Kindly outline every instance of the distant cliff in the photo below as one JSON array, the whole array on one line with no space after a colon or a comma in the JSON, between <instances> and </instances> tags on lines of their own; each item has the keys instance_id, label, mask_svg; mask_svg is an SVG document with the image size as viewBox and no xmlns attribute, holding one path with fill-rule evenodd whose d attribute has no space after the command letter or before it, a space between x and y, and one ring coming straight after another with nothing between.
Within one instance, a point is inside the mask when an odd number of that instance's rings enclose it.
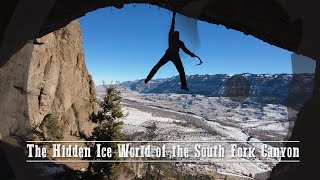
<instances>
[{"instance_id":1,"label":"distant cliff","mask_svg":"<svg viewBox=\"0 0 320 180\"><path fill-rule=\"evenodd\" d=\"M68 139L70 132L74 132L82 130L89 132L91 128L87 121L88 116L95 108L95 94L94 85L85 65L82 44L82 38L80 30L80 25L76 20L65 27L38 39L43 45L34 45L30 43L24 46L20 51L16 53L6 65L0 69L0 112L1 116L0 121L0 133L4 136L11 134L19 135L24 134L29 130L34 129L42 125L44 120L49 117L53 118L59 126L64 139Z\"/></svg>"},{"instance_id":2,"label":"distant cliff","mask_svg":"<svg viewBox=\"0 0 320 180\"><path fill-rule=\"evenodd\" d=\"M285 104L288 99L293 98L299 98L303 101L311 95L312 91L313 74L256 74L245 73L232 76L226 74L204 75L194 75L186 76L190 91L189 92L180 90L180 80L178 76L172 77L173 78L151 80L148 84L144 84L143 80L130 81L124 82L120 85L130 88L131 90L143 93L177 93L200 94L208 96L227 96L227 97L240 95L245 95L251 97L257 97L273 99ZM244 88L241 92L229 93L233 90L235 91ZM242 86L246 83L246 87ZM247 90L247 93L243 92Z\"/></svg>"}]
</instances>

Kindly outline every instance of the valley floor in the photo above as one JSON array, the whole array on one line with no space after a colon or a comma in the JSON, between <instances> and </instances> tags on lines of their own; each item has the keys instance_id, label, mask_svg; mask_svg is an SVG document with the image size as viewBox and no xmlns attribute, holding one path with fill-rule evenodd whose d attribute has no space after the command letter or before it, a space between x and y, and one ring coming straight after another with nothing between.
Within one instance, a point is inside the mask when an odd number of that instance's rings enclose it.
<instances>
[{"instance_id":1,"label":"valley floor","mask_svg":"<svg viewBox=\"0 0 320 180\"><path fill-rule=\"evenodd\" d=\"M124 112L129 114L124 119L124 132L133 140L164 141L200 141L198 144L208 145L207 141L244 141L239 144L245 147L250 147L261 148L261 145L266 144L271 147L281 146L281 143L261 142L264 141L280 141L285 140L290 128L294 124L288 121L288 111L286 107L278 104L261 104L248 100L240 102L233 101L224 97L207 97L200 95L174 94L143 94L124 89L122 93L124 98L122 102L124 108ZM235 158L225 157L225 159L202 158L196 163L186 163L180 164L183 171L189 173L200 173L204 174L217 173L238 179L249 179L258 174L266 174L276 165L277 159L269 158L262 158L258 153L257 158ZM195 143L183 143L184 147L194 148ZM165 143L169 147L175 145L175 143ZM190 157L186 160L195 160L195 157ZM232 142L219 143L225 145ZM227 148L226 151L231 151Z\"/></svg>"}]
</instances>

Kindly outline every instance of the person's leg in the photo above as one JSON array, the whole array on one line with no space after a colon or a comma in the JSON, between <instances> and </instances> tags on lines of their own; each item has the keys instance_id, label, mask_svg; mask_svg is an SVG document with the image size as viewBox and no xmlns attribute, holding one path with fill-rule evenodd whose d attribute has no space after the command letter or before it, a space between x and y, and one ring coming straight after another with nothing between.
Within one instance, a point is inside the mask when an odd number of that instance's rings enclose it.
<instances>
[{"instance_id":1,"label":"person's leg","mask_svg":"<svg viewBox=\"0 0 320 180\"><path fill-rule=\"evenodd\" d=\"M152 69L146 79L145 78L145 83L146 83L152 79L152 78L161 67L162 66L168 62L169 61L166 55L166 53L159 61Z\"/></svg>"},{"instance_id":2,"label":"person's leg","mask_svg":"<svg viewBox=\"0 0 320 180\"><path fill-rule=\"evenodd\" d=\"M186 77L183 65L181 60L180 57L178 57L173 60L172 61L174 64L179 73L181 84L181 89L187 90L187 91L189 90L187 86Z\"/></svg>"}]
</instances>

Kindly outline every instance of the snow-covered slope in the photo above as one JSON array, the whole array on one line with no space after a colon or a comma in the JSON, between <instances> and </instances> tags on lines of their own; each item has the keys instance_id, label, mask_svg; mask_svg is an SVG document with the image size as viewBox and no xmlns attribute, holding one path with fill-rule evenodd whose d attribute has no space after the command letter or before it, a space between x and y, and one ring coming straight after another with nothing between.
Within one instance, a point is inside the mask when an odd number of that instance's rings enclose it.
<instances>
[{"instance_id":1,"label":"snow-covered slope","mask_svg":"<svg viewBox=\"0 0 320 180\"><path fill-rule=\"evenodd\" d=\"M124 119L124 132L133 140L164 141L179 141L183 142L196 141L205 141L200 143L206 146L208 141L241 141L241 146L259 149L263 145L278 147L282 145L281 143L273 143L263 141L284 141L290 132L297 111L284 103L285 99L290 100L290 98L298 99L301 104L312 91L312 75L308 74L291 75L287 74L267 75L242 74L237 76L223 75L198 75L188 76L190 92L179 91L179 78L175 77L166 79L154 80L147 84L140 80L122 83L122 90L124 111L130 113ZM238 163L227 162L228 157L219 162L219 159L190 157L186 160L200 160L196 163L187 163L181 164L183 172L209 173L213 172L238 179L251 179L260 173L265 175L275 166L278 159L270 158L262 159L258 153L256 158L240 158L232 159ZM225 94L236 92L239 88L241 93L245 93L249 86L248 96L239 101ZM184 143L190 150L195 145L191 143ZM261 97L277 99L270 101L261 99ZM165 143L169 147L175 145L175 142ZM222 145L229 146L230 142L223 142ZM98 89L98 95L102 95ZM266 179L267 177L258 179Z\"/></svg>"},{"instance_id":2,"label":"snow-covered slope","mask_svg":"<svg viewBox=\"0 0 320 180\"><path fill-rule=\"evenodd\" d=\"M157 141L161 140L168 141L227 141L247 141L244 146L249 147L260 148L264 141L277 140L279 141L284 140L289 130L288 110L285 106L278 104L263 104L249 100L241 102L232 101L229 97L209 97L201 95L179 94L169 93L165 94L151 93L147 94L135 92L127 89L122 92L124 98L123 101L124 111L129 113L124 120L125 125L124 128L125 133L134 140L144 140ZM223 159L201 158L197 164L187 163L184 166L185 171L198 171L203 173L216 172L241 179L250 179L250 174L254 176L259 173L269 172L276 163L267 163L259 158L245 158L231 159L240 161L244 163L228 163L229 157ZM184 145L190 149L195 145L192 143L184 143ZM177 144L173 143L166 143L168 147ZM205 146L209 143L200 143L201 145ZM221 143L227 147L227 143ZM281 144L273 144L278 147ZM263 159L266 160L276 160L274 159ZM219 160L225 161L219 163ZM188 160L194 159L191 157Z\"/></svg>"}]
</instances>

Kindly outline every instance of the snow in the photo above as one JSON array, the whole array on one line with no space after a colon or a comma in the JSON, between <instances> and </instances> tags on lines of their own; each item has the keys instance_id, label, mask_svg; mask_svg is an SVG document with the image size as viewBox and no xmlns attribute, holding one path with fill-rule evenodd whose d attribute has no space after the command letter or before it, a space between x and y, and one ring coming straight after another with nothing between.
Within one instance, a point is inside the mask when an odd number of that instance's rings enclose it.
<instances>
[{"instance_id":1,"label":"snow","mask_svg":"<svg viewBox=\"0 0 320 180\"><path fill-rule=\"evenodd\" d=\"M125 113L130 113L123 120L125 124L124 129L125 133L132 134L138 132L145 133L148 126L152 123L156 123L157 129L153 132L156 136L151 140L181 141L249 141L248 143L244 142L244 146L259 148L265 143L259 139L268 140L284 140L289 128L287 107L279 104L263 104L255 102L250 99L242 102L237 102L225 97L208 97L201 95L177 94L144 94L127 90L123 92L125 102L123 104ZM232 160L247 161L246 163L218 163L211 159L203 158L203 163L191 164L186 164L191 172L193 168L210 171L216 171L223 174L249 178L247 175L252 174L253 176L258 173L270 171L277 163L264 163L260 158L238 158ZM201 123L214 130L216 133L215 135L200 127L196 127L197 123ZM152 112L161 111L183 116L165 117L161 115ZM150 108L147 112L134 106L135 103ZM191 143L183 144L190 149L195 145ZM192 122L182 118L186 116L192 118ZM166 143L169 148L177 143ZM210 161L215 163L207 165ZM275 160L273 159L262 159L265 160ZM226 145L229 143L220 143ZM270 136L263 136L266 134Z\"/></svg>"},{"instance_id":2,"label":"snow","mask_svg":"<svg viewBox=\"0 0 320 180\"><path fill-rule=\"evenodd\" d=\"M154 116L150 113L143 112L138 110L134 108L126 107L123 108L125 114L128 113L128 116L123 119L123 121L125 124L132 125L139 125L143 124L143 123L151 120L165 122L172 122L177 120L175 120L170 118L166 118L158 117Z\"/></svg>"}]
</instances>

